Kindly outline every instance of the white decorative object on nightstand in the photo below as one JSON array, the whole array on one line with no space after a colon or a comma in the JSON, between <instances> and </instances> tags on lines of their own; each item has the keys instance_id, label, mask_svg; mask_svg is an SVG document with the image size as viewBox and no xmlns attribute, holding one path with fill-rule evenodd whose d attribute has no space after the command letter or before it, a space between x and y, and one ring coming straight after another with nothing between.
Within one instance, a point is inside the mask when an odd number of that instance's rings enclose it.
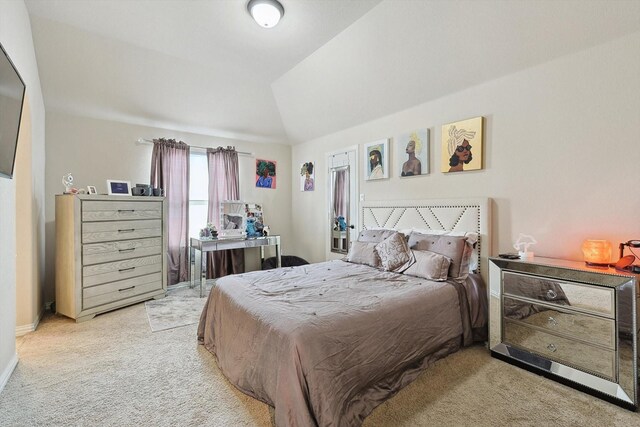
<instances>
[{"instance_id":1,"label":"white decorative object on nightstand","mask_svg":"<svg viewBox=\"0 0 640 427\"><path fill-rule=\"evenodd\" d=\"M536 257L534 261L512 260L490 257L490 338L489 345L493 356L541 374L603 398L624 407L635 410L638 406L638 320L637 315L638 275L618 271L612 268L604 269L585 267L585 263Z\"/></svg>"}]
</instances>

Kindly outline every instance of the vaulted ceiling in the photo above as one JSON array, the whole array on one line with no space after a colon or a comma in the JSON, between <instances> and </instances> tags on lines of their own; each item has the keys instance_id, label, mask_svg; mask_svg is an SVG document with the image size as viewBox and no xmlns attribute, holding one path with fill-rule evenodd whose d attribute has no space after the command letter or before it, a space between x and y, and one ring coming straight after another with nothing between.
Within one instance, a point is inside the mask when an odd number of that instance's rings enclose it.
<instances>
[{"instance_id":1,"label":"vaulted ceiling","mask_svg":"<svg viewBox=\"0 0 640 427\"><path fill-rule=\"evenodd\" d=\"M245 0L26 0L30 15L41 82L46 108L92 117L258 142L299 143L374 119L627 34L640 31L640 1L542 0L538 1L338 0L281 0L287 12L276 28L263 30L248 16Z\"/></svg>"}]
</instances>

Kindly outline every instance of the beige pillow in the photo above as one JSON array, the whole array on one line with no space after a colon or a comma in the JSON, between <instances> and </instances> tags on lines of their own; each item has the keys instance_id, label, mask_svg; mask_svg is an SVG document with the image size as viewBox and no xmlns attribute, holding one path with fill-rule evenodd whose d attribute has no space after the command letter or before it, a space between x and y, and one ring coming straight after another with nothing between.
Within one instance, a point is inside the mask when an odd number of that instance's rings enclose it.
<instances>
[{"instance_id":1,"label":"beige pillow","mask_svg":"<svg viewBox=\"0 0 640 427\"><path fill-rule=\"evenodd\" d=\"M405 236L401 233L396 232L375 246L375 249L381 261L381 265L384 270L389 271L401 272L414 262L411 250L409 248Z\"/></svg>"},{"instance_id":2,"label":"beige pillow","mask_svg":"<svg viewBox=\"0 0 640 427\"><path fill-rule=\"evenodd\" d=\"M413 250L417 250L422 251L426 250L443 255L451 259L448 275L450 278L464 280L468 276L470 259L473 249L473 245L463 236L434 235L412 232L409 237L409 247Z\"/></svg>"},{"instance_id":3,"label":"beige pillow","mask_svg":"<svg viewBox=\"0 0 640 427\"><path fill-rule=\"evenodd\" d=\"M372 229L370 230L364 230L360 232L357 239L359 242L374 243L379 243L397 232L398 231L386 229Z\"/></svg>"},{"instance_id":4,"label":"beige pillow","mask_svg":"<svg viewBox=\"0 0 640 427\"><path fill-rule=\"evenodd\" d=\"M352 244L347 256L347 261L352 263L363 264L378 268L380 265L380 259L375 249L376 243L369 243L354 241Z\"/></svg>"},{"instance_id":5,"label":"beige pillow","mask_svg":"<svg viewBox=\"0 0 640 427\"><path fill-rule=\"evenodd\" d=\"M420 277L436 281L443 281L447 280L451 259L443 255L430 251L412 251L415 258L415 263L407 268L404 272L404 274Z\"/></svg>"}]
</instances>

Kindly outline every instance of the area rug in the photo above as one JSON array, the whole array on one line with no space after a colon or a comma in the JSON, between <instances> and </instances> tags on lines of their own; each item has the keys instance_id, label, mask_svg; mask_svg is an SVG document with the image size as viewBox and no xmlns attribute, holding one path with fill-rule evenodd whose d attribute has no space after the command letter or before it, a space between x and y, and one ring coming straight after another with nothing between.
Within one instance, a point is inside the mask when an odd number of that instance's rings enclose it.
<instances>
[{"instance_id":1,"label":"area rug","mask_svg":"<svg viewBox=\"0 0 640 427\"><path fill-rule=\"evenodd\" d=\"M168 290L165 298L147 301L145 304L146 311L150 327L153 332L157 332L184 326L193 324L198 322L212 283L207 283L205 290L205 297L200 298L199 293L199 287L190 288L182 284L176 285Z\"/></svg>"}]
</instances>

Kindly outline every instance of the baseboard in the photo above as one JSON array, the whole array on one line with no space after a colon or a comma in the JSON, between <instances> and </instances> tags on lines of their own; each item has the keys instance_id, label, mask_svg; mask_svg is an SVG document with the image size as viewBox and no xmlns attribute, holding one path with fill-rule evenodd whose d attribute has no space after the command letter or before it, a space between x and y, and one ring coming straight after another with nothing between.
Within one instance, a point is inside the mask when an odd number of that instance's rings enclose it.
<instances>
[{"instance_id":1,"label":"baseboard","mask_svg":"<svg viewBox=\"0 0 640 427\"><path fill-rule=\"evenodd\" d=\"M5 386L12 374L18 362L18 357L17 353L14 353L14 354L8 365L2 373L1 372L0 379L0 393L2 392Z\"/></svg>"},{"instance_id":2,"label":"baseboard","mask_svg":"<svg viewBox=\"0 0 640 427\"><path fill-rule=\"evenodd\" d=\"M22 336L34 331L35 331L39 323L43 316L44 312L44 307L42 307L39 312L35 322L31 324L16 326L16 331L15 333L16 337Z\"/></svg>"}]
</instances>

